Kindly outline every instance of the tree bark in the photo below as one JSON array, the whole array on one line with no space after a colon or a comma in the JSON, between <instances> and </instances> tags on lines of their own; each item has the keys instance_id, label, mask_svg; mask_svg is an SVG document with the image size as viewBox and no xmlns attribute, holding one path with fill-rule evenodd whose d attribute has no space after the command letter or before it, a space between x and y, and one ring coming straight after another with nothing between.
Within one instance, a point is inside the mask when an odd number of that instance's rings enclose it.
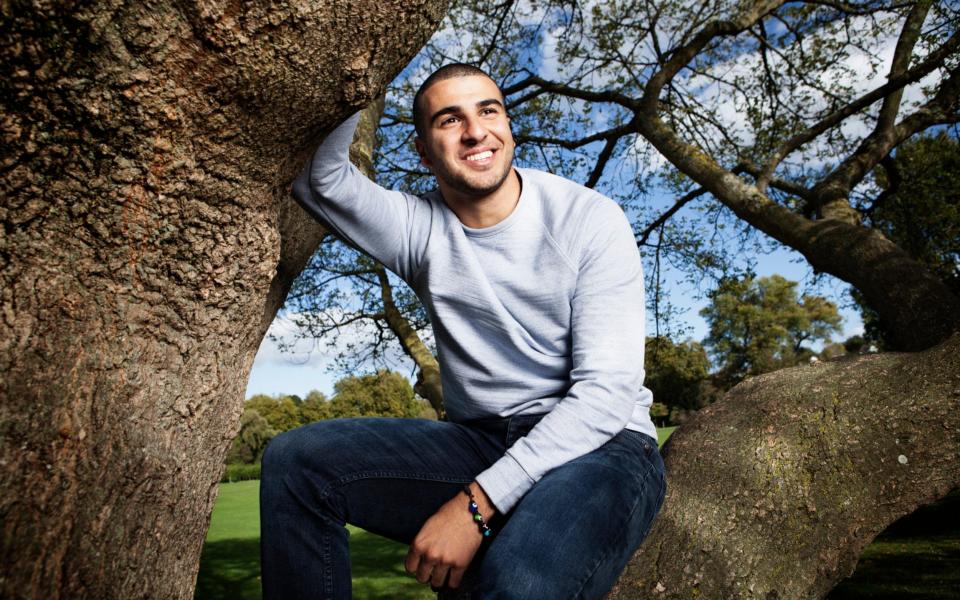
<instances>
[{"instance_id":1,"label":"tree bark","mask_svg":"<svg viewBox=\"0 0 960 600\"><path fill-rule=\"evenodd\" d=\"M3 5L0 32L0 154L0 221L0 515L3 525L0 596L7 598L191 598L198 560L226 453L239 424L245 382L258 346L292 279L323 233L290 201L285 188L323 133L375 97L424 42L442 16L443 3L354 0L334 3L129 2Z\"/></svg>"},{"instance_id":2,"label":"tree bark","mask_svg":"<svg viewBox=\"0 0 960 600\"><path fill-rule=\"evenodd\" d=\"M610 598L706 598L821 599L842 579L851 574L863 549L894 520L944 496L960 484L960 410L960 334L924 353L867 355L788 369L749 379L731 390L721 401L702 410L671 437L663 451L668 473L668 492L664 507L647 539L633 558Z\"/></svg>"}]
</instances>

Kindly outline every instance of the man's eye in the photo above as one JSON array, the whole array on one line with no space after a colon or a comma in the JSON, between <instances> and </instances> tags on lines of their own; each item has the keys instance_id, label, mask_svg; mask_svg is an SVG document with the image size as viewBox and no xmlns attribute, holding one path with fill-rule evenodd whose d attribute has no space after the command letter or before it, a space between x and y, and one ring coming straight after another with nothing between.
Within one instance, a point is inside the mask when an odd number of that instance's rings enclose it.
<instances>
[{"instance_id":1,"label":"man's eye","mask_svg":"<svg viewBox=\"0 0 960 600\"><path fill-rule=\"evenodd\" d=\"M440 123L441 126L457 122L459 118L455 117L448 117L443 119L442 119Z\"/></svg>"},{"instance_id":2,"label":"man's eye","mask_svg":"<svg viewBox=\"0 0 960 600\"><path fill-rule=\"evenodd\" d=\"M498 111L494 108L484 108L486 109L482 109L481 114L484 115L494 115L498 114Z\"/></svg>"}]
</instances>

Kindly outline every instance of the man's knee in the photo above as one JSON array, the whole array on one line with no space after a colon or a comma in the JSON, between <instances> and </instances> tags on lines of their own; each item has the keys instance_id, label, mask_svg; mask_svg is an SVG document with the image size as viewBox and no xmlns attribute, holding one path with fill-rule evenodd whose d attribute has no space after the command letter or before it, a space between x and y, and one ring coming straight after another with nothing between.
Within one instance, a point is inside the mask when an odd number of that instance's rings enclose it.
<instances>
[{"instance_id":1,"label":"man's knee","mask_svg":"<svg viewBox=\"0 0 960 600\"><path fill-rule=\"evenodd\" d=\"M303 428L298 428L280 433L269 441L261 460L261 471L265 475L288 472L299 460L303 443Z\"/></svg>"},{"instance_id":2,"label":"man's knee","mask_svg":"<svg viewBox=\"0 0 960 600\"><path fill-rule=\"evenodd\" d=\"M337 459L336 448L339 444L334 433L335 429L325 422L312 424L277 434L268 444L261 460L261 485L274 485L284 481L286 485L309 479L312 487L322 487L337 475L335 471Z\"/></svg>"}]
</instances>

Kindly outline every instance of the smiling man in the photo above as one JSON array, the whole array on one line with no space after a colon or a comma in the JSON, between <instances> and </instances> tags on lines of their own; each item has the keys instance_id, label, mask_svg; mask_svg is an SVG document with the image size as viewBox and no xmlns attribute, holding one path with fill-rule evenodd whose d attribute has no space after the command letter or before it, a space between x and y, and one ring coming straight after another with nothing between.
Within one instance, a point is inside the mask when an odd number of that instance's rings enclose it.
<instances>
[{"instance_id":1,"label":"smiling man","mask_svg":"<svg viewBox=\"0 0 960 600\"><path fill-rule=\"evenodd\" d=\"M349 163L348 149L359 117L352 117L328 136L294 186L295 197L308 212L403 278L425 303L437 342L448 421L367 418L324 421L281 434L271 442L263 459L261 487L262 577L265 598L349 598L351 594L346 522L411 545L404 567L420 581L438 588L468 587L473 598L600 598L608 591L649 530L665 493L664 471L648 410L653 398L643 384L644 306L641 262L630 225L616 202L550 173L513 167L514 142L502 93L494 81L476 67L454 63L427 77L413 101L420 161L436 176L437 190L420 197L380 188Z\"/></svg>"}]
</instances>

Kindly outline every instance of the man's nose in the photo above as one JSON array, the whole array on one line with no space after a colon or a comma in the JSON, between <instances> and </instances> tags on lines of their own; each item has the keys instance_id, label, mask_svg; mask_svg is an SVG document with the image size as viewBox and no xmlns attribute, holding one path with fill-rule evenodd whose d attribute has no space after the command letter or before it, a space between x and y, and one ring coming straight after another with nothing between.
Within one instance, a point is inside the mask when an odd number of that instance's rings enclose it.
<instances>
[{"instance_id":1,"label":"man's nose","mask_svg":"<svg viewBox=\"0 0 960 600\"><path fill-rule=\"evenodd\" d=\"M479 119L466 119L464 122L464 127L462 135L462 142L475 144L483 140L487 134L487 130Z\"/></svg>"}]
</instances>

